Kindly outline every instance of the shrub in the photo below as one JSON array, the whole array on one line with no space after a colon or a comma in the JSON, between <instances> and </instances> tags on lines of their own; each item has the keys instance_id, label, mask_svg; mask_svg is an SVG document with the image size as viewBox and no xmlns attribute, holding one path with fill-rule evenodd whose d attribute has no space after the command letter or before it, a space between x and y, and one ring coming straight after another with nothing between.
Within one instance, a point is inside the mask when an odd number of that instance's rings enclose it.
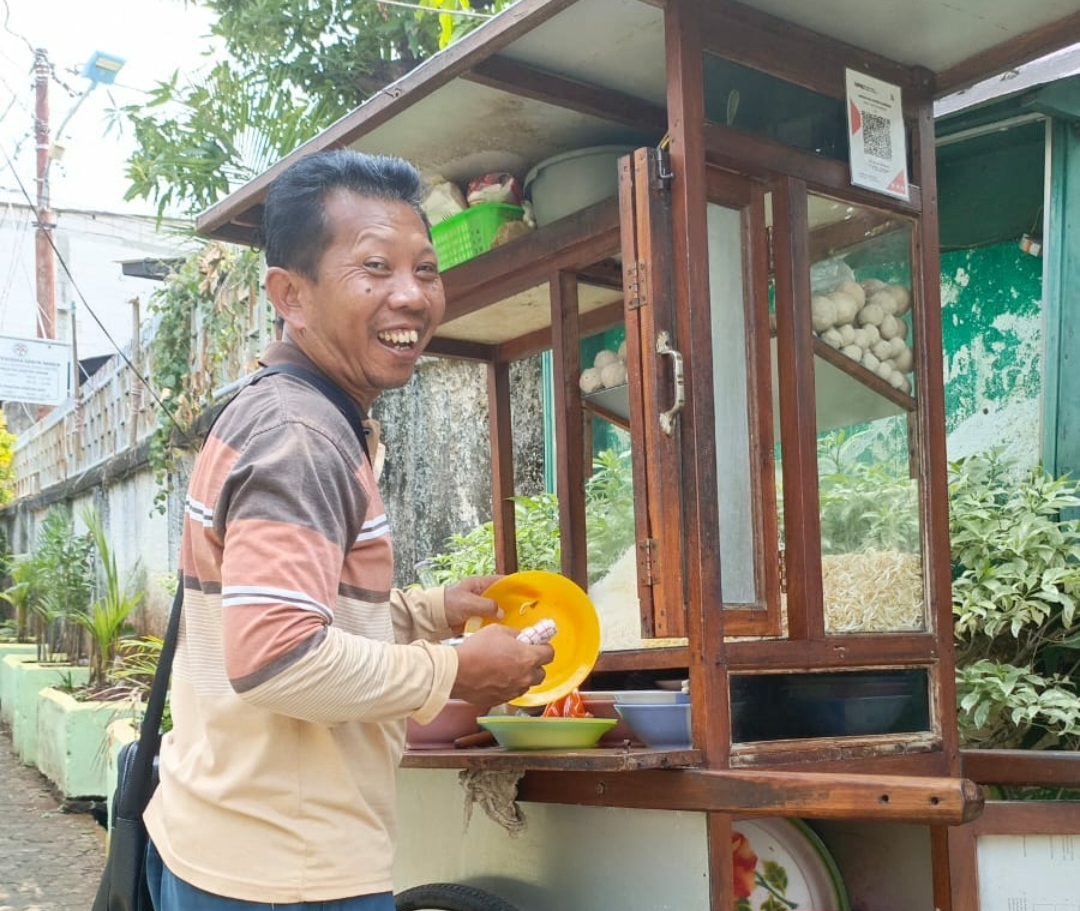
<instances>
[{"instance_id":1,"label":"shrub","mask_svg":"<svg viewBox=\"0 0 1080 911\"><path fill-rule=\"evenodd\" d=\"M1067 478L1053 478L1040 468L1023 473L997 450L953 463L950 467L950 522L960 731L967 744L990 747L1049 748L1080 748L1080 626L1076 611L1080 590L1080 527L1076 521L1061 518L1061 512L1080 506L1080 485Z\"/></svg>"},{"instance_id":2,"label":"shrub","mask_svg":"<svg viewBox=\"0 0 1080 911\"><path fill-rule=\"evenodd\" d=\"M585 489L589 577L591 583L601 578L615 561L634 541L633 491L630 453L607 450L597 456ZM518 565L523 570L540 570L559 572L561 568L561 548L557 497L549 492L533 497L514 497ZM438 585L450 584L470 575L487 575L495 572L494 525L489 521L462 535L452 536L447 542L447 550L424 562L431 583Z\"/></svg>"}]
</instances>

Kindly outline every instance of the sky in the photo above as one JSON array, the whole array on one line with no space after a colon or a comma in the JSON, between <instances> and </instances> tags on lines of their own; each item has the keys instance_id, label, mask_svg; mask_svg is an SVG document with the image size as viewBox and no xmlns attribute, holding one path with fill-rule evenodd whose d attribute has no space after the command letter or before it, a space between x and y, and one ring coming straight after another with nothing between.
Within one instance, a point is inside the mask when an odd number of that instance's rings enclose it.
<instances>
[{"instance_id":1,"label":"sky","mask_svg":"<svg viewBox=\"0 0 1080 911\"><path fill-rule=\"evenodd\" d=\"M36 169L33 131L35 99L32 48L44 48L57 76L49 85L51 139L64 147L63 159L53 160L49 174L52 207L153 215L153 201L122 201L127 185L124 175L125 162L135 145L130 130L107 133L109 108L136 103L159 81L165 81L174 70L192 74L207 64L203 53L210 48L208 12L179 0L0 0L0 152L0 201L26 201L15 174L32 198L36 198ZM81 75L84 64L96 50L125 59L113 85L99 85L91 90L91 81ZM62 137L54 135L71 113ZM9 168L7 158L13 158L15 173ZM80 94L89 92L76 109Z\"/></svg>"}]
</instances>

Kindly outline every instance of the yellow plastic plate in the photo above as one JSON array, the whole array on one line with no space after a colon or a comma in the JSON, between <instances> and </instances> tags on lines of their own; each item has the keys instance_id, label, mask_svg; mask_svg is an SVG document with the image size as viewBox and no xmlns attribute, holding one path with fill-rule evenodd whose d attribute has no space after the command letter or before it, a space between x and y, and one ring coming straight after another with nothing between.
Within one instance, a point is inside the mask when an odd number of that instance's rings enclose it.
<instances>
[{"instance_id":1,"label":"yellow plastic plate","mask_svg":"<svg viewBox=\"0 0 1080 911\"><path fill-rule=\"evenodd\" d=\"M501 747L510 750L534 750L585 749L595 747L601 736L617 724L617 719L595 718L555 718L508 716L484 716L477 720L479 725L492 733Z\"/></svg>"},{"instance_id":2,"label":"yellow plastic plate","mask_svg":"<svg viewBox=\"0 0 1080 911\"><path fill-rule=\"evenodd\" d=\"M525 571L506 576L489 587L483 594L497 602L505 615L501 621L488 620L485 624L498 622L520 630L533 625L542 619L550 619L556 625L556 635L549 641L555 652L554 660L545 667L545 680L511 703L516 706L531 707L545 705L566 696L582 683L594 667L600 648L600 626L595 607L585 592L572 581L559 574L541 571Z\"/></svg>"}]
</instances>

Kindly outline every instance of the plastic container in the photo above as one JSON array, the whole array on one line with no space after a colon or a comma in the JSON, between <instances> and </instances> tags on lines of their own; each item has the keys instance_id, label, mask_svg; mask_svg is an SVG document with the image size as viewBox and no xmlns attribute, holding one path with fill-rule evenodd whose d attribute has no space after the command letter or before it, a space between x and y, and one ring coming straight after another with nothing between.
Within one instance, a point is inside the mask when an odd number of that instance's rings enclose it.
<instances>
[{"instance_id":1,"label":"plastic container","mask_svg":"<svg viewBox=\"0 0 1080 911\"><path fill-rule=\"evenodd\" d=\"M649 747L657 749L688 749L692 746L690 720L691 705L687 704L615 704L615 710L627 723L638 739Z\"/></svg>"},{"instance_id":2,"label":"plastic container","mask_svg":"<svg viewBox=\"0 0 1080 911\"><path fill-rule=\"evenodd\" d=\"M452 749L456 738L481 731L477 721L483 710L461 699L450 699L442 710L427 725L421 725L411 718L406 720L406 744L409 749Z\"/></svg>"},{"instance_id":3,"label":"plastic container","mask_svg":"<svg viewBox=\"0 0 1080 911\"><path fill-rule=\"evenodd\" d=\"M689 695L680 691L668 691L657 689L653 690L634 690L618 691L613 694L617 704L686 704L690 702Z\"/></svg>"},{"instance_id":4,"label":"plastic container","mask_svg":"<svg viewBox=\"0 0 1080 911\"><path fill-rule=\"evenodd\" d=\"M438 257L440 269L446 270L486 252L490 249L499 228L506 222L521 220L524 213L523 207L500 203L480 203L436 224L431 227L432 240Z\"/></svg>"},{"instance_id":5,"label":"plastic container","mask_svg":"<svg viewBox=\"0 0 1080 911\"><path fill-rule=\"evenodd\" d=\"M573 150L542 161L529 172L524 181L524 193L532 202L534 215L539 228L574 212L616 195L618 191L617 159L635 150L633 145L605 145Z\"/></svg>"}]
</instances>

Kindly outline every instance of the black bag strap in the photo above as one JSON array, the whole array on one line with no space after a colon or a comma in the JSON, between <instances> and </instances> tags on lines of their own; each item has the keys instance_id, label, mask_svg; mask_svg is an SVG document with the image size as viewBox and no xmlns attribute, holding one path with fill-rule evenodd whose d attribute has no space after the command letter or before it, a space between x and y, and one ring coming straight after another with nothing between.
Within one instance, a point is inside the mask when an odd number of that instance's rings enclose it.
<instances>
[{"instance_id":1,"label":"black bag strap","mask_svg":"<svg viewBox=\"0 0 1080 911\"><path fill-rule=\"evenodd\" d=\"M178 578L178 584L170 614L169 622L141 725L138 746L132 766L129 790L120 790L121 803L116 812L125 818L136 818L150 801L154 788L154 765L161 742L161 725L174 655L178 636L184 589L182 573Z\"/></svg>"},{"instance_id":2,"label":"black bag strap","mask_svg":"<svg viewBox=\"0 0 1080 911\"><path fill-rule=\"evenodd\" d=\"M261 368L251 379L252 385L268 375L283 374L298 378L314 387L333 403L350 424L367 458L371 463L371 457L367 442L367 430L364 426L365 416L354 400L325 376L297 365L286 363L280 363Z\"/></svg>"}]
</instances>

